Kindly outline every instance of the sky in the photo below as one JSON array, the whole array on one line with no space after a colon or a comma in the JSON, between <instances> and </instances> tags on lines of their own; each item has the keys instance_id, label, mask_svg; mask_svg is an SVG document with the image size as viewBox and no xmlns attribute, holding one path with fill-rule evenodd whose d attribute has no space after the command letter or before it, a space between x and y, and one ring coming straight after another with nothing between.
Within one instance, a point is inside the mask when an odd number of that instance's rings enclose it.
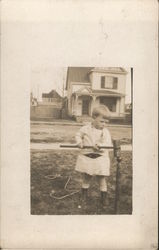
<instances>
[{"instance_id":1,"label":"sky","mask_svg":"<svg viewBox=\"0 0 159 250\"><path fill-rule=\"evenodd\" d=\"M47 93L54 89L55 90L62 96L67 94L66 93L65 90L63 93L63 86L65 87L66 82L67 68L61 67L54 67L52 68L38 68L31 71L31 91L36 98L41 101L42 93Z\"/></svg>"},{"instance_id":2,"label":"sky","mask_svg":"<svg viewBox=\"0 0 159 250\"><path fill-rule=\"evenodd\" d=\"M62 96L67 94L65 90L63 93L63 86L65 87L66 82L67 68L68 67L54 67L50 68L46 67L48 68L35 68L35 69L31 71L31 91L36 98L40 101L41 101L42 93L47 93L54 89L55 90ZM130 103L131 101L131 83L130 68L125 68L127 71L128 72L126 80L126 94L125 103Z\"/></svg>"},{"instance_id":3,"label":"sky","mask_svg":"<svg viewBox=\"0 0 159 250\"><path fill-rule=\"evenodd\" d=\"M26 0L20 1L9 1L5 0L3 4L2 18L3 22L3 34L2 38L5 45L2 51L8 51L4 55L5 59L11 56L12 71L18 67L18 79L15 81L26 82L28 89L32 91L34 95L40 99L43 92L48 92L55 88L62 95L62 87L66 77L66 71L61 68L70 66L113 67L124 67L128 71L126 86L126 103L131 102L131 92L130 71L126 67L137 67L140 72L142 63L146 61L148 57L152 55L152 41L155 41L157 36L152 38L149 34L151 30L155 33L150 25L152 20L155 21L153 14L154 12L154 5L149 1L141 3L143 1L108 1L109 5L104 0L98 1L59 1L41 0L30 1ZM145 49L142 45L144 42L150 54L146 56ZM140 57L136 52L140 51ZM135 56L137 55L140 60Z\"/></svg>"},{"instance_id":4,"label":"sky","mask_svg":"<svg viewBox=\"0 0 159 250\"><path fill-rule=\"evenodd\" d=\"M13 5L12 8L8 8L4 18L3 31L3 38L8 52L12 57L14 66L15 64L15 58L22 67L17 70L24 69L20 82L25 82L30 85L31 89L34 95L40 100L42 93L51 91L53 88L60 94L62 94L62 87L65 82L66 76L66 69L68 66L113 67L131 67L134 65L131 61L130 53L132 48L131 42L136 34L136 27L130 22L129 35L128 37L127 22L124 15L124 21L111 21L111 16L104 15L107 7L102 0L100 5L96 1L92 1L90 5L88 1L70 1L69 6L67 1L36 1L25 1L19 1L19 3L23 2L23 4ZM126 87L126 103L130 102L130 74L128 73ZM115 14L123 15L115 4L111 1L116 10ZM125 52L117 56L121 50ZM96 10L96 15L93 15L94 9Z\"/></svg>"}]
</instances>

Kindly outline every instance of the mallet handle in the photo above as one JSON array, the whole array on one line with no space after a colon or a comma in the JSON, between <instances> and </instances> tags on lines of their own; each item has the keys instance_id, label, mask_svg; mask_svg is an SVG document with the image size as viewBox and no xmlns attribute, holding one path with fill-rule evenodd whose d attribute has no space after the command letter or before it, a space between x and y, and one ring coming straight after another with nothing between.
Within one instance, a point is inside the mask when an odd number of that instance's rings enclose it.
<instances>
[{"instance_id":1,"label":"mallet handle","mask_svg":"<svg viewBox=\"0 0 159 250\"><path fill-rule=\"evenodd\" d=\"M78 145L74 145L68 144L69 145L63 144L61 145L60 146L60 147L65 148L79 148L79 146ZM99 149L114 149L114 147L112 146L99 146ZM94 148L92 146L84 146L83 149L85 149Z\"/></svg>"}]
</instances>

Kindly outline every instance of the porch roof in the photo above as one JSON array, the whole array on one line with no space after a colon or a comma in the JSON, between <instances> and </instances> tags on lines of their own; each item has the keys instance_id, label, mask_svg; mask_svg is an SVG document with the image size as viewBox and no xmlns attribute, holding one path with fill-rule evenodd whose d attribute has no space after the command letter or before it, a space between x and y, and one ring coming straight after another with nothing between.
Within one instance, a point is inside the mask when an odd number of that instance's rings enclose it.
<instances>
[{"instance_id":1,"label":"porch roof","mask_svg":"<svg viewBox=\"0 0 159 250\"><path fill-rule=\"evenodd\" d=\"M105 90L93 90L87 87L88 88L83 88L73 93L72 95L83 96L87 95L88 96L97 96L95 97L102 96L108 96L112 97L110 96L118 97L122 97L126 96L124 94L113 91L107 90L103 89ZM83 89L88 90L84 92Z\"/></svg>"},{"instance_id":2,"label":"porch roof","mask_svg":"<svg viewBox=\"0 0 159 250\"><path fill-rule=\"evenodd\" d=\"M92 90L92 94L96 95L97 96L112 96L121 97L126 96L124 94L113 91L107 90Z\"/></svg>"}]
</instances>

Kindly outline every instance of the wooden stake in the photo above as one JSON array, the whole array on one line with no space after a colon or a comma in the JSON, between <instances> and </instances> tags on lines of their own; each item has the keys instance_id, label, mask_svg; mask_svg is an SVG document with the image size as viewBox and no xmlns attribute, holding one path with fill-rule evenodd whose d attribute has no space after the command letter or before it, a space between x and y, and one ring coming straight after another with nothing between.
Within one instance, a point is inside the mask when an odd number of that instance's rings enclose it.
<instances>
[{"instance_id":1,"label":"wooden stake","mask_svg":"<svg viewBox=\"0 0 159 250\"><path fill-rule=\"evenodd\" d=\"M115 197L114 210L116 215L118 212L119 206L120 190L120 185L119 187L120 181L120 170L121 154L121 149L120 142L119 140L115 140L113 141L114 149L114 157L115 157L117 161L116 168L116 182Z\"/></svg>"}]
</instances>

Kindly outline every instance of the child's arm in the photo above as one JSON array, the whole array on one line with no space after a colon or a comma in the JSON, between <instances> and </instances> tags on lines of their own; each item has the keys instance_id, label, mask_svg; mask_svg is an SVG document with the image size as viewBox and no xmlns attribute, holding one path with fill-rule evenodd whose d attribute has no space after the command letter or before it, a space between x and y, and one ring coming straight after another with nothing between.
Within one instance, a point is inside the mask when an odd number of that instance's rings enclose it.
<instances>
[{"instance_id":1,"label":"child's arm","mask_svg":"<svg viewBox=\"0 0 159 250\"><path fill-rule=\"evenodd\" d=\"M76 140L77 145L81 148L83 148L83 144L84 132L84 127L82 127L76 134L75 138Z\"/></svg>"},{"instance_id":2,"label":"child's arm","mask_svg":"<svg viewBox=\"0 0 159 250\"><path fill-rule=\"evenodd\" d=\"M111 137L110 133L108 129L104 129L103 131L103 135L100 142L96 145L101 146L105 146L112 147L113 146Z\"/></svg>"},{"instance_id":3,"label":"child's arm","mask_svg":"<svg viewBox=\"0 0 159 250\"><path fill-rule=\"evenodd\" d=\"M109 147L113 146L113 145L110 132L108 131L110 130L106 130L106 139L105 137L106 141L106 146L111 146Z\"/></svg>"}]
</instances>

